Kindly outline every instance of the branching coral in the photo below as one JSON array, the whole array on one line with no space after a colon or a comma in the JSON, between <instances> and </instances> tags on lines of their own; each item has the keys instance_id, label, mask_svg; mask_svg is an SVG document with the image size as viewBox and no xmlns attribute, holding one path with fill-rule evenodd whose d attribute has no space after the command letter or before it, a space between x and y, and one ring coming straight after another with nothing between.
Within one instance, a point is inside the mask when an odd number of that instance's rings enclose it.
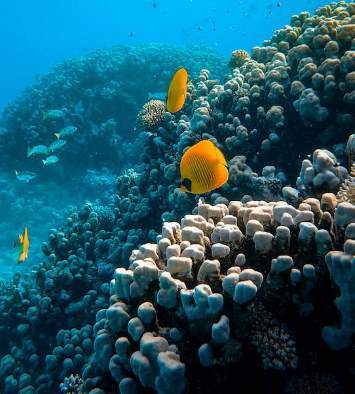
<instances>
[{"instance_id":1,"label":"branching coral","mask_svg":"<svg viewBox=\"0 0 355 394\"><path fill-rule=\"evenodd\" d=\"M69 375L71 376L65 378L63 383L60 384L60 387L61 393L66 394L82 394L81 388L83 383L82 378L78 375Z\"/></svg>"},{"instance_id":2,"label":"branching coral","mask_svg":"<svg viewBox=\"0 0 355 394\"><path fill-rule=\"evenodd\" d=\"M273 319L270 313L264 310L259 307L256 315L255 324L252 329L251 341L260 355L265 369L285 370L289 368L294 369L297 367L298 359L295 340L291 336L276 319Z\"/></svg>"},{"instance_id":3,"label":"branching coral","mask_svg":"<svg viewBox=\"0 0 355 394\"><path fill-rule=\"evenodd\" d=\"M156 243L145 244L131 254L129 269L117 268L111 283L111 307L98 313L96 326L95 355L85 368L86 390L94 389L93 379L101 389L110 390L111 384L120 386L128 377L132 385L153 389L159 393L171 393L159 377L162 373L160 360L172 360L166 366L172 379L180 382L176 389L180 393L184 388L184 365L191 356L191 350L185 344L194 343L200 365L208 368L236 363L243 357L243 342L250 341L260 355L264 368L280 370L297 367L298 356L295 344L299 338L288 333L285 324L278 319L294 320L285 313L296 304L301 316L306 316L303 311L306 304L298 304L299 283L309 280L315 283L322 279L318 276L325 269L324 257L346 234L352 236L345 228L350 225L355 208L341 204L335 209L334 223L337 227L336 239L332 241L330 232L324 228L324 219L334 212L322 211L320 200L307 199L296 208L283 202L250 201L244 204L234 200L227 206L223 204L212 205L201 203L192 215L186 215L180 223L164 223ZM351 320L353 304L350 297L344 295L342 304L336 302L343 315L343 331ZM353 240L349 239L344 247L344 252L329 252L327 260L337 253L349 261ZM319 307L314 285L313 296L305 300L309 304L313 302L313 311ZM273 316L264 308L272 306ZM234 354L230 353L231 346L239 350ZM297 274L298 269L303 269L303 278ZM353 294L353 288L346 287L349 294ZM310 285L304 282L303 292ZM198 368L189 361L190 368ZM118 337L115 344L110 340ZM307 263L314 260L314 265ZM100 346L105 343L106 349Z\"/></svg>"}]
</instances>

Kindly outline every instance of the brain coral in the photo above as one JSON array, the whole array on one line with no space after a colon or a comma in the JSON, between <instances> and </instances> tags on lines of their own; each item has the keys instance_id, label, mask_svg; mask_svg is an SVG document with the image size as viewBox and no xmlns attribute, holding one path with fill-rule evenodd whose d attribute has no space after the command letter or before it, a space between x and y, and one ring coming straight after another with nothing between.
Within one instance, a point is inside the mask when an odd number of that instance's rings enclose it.
<instances>
[{"instance_id":1,"label":"brain coral","mask_svg":"<svg viewBox=\"0 0 355 394\"><path fill-rule=\"evenodd\" d=\"M151 100L144 104L142 110L138 113L137 120L139 125L144 129L148 131L154 131L160 124L166 111L165 103L159 100Z\"/></svg>"}]
</instances>

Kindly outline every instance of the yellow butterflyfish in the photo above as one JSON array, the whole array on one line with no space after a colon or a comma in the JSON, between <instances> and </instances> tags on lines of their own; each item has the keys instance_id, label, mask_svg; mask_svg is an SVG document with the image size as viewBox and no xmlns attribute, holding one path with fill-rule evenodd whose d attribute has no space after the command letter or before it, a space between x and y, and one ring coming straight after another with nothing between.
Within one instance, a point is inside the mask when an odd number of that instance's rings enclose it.
<instances>
[{"instance_id":1,"label":"yellow butterflyfish","mask_svg":"<svg viewBox=\"0 0 355 394\"><path fill-rule=\"evenodd\" d=\"M173 77L170 84L168 92L167 106L167 110L171 113L175 113L179 111L183 108L185 102L187 91L188 74L185 68L181 68L176 71Z\"/></svg>"},{"instance_id":2,"label":"yellow butterflyfish","mask_svg":"<svg viewBox=\"0 0 355 394\"><path fill-rule=\"evenodd\" d=\"M226 161L222 152L218 149L214 143L208 140L202 140L191 147L184 153L180 163L181 183L180 191L189 192L193 194L203 194L219 188L227 182L229 174Z\"/></svg>"},{"instance_id":3,"label":"yellow butterflyfish","mask_svg":"<svg viewBox=\"0 0 355 394\"><path fill-rule=\"evenodd\" d=\"M18 241L19 252L20 254L17 261L19 263L23 263L28 258L28 254L30 243L28 235L28 230L25 226L23 234L19 234Z\"/></svg>"}]
</instances>

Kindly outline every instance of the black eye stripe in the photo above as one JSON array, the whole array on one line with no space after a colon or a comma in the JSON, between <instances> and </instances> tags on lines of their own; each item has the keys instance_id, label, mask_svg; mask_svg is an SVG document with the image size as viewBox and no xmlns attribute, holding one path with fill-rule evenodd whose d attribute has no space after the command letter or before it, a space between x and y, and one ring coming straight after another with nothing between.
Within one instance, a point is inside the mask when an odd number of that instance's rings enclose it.
<instances>
[{"instance_id":1,"label":"black eye stripe","mask_svg":"<svg viewBox=\"0 0 355 394\"><path fill-rule=\"evenodd\" d=\"M181 184L189 191L191 191L192 185L192 183L190 179L186 178L184 178Z\"/></svg>"}]
</instances>

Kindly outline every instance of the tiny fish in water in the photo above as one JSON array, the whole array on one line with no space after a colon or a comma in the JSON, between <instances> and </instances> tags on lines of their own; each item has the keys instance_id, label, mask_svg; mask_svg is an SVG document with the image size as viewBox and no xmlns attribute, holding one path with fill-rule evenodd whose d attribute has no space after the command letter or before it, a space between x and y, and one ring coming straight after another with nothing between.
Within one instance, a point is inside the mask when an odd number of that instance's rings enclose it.
<instances>
[{"instance_id":1,"label":"tiny fish in water","mask_svg":"<svg viewBox=\"0 0 355 394\"><path fill-rule=\"evenodd\" d=\"M181 110L185 103L187 90L188 74L185 68L181 68L176 71L173 77L170 84L168 92L167 109L170 113L175 113Z\"/></svg>"},{"instance_id":2,"label":"tiny fish in water","mask_svg":"<svg viewBox=\"0 0 355 394\"><path fill-rule=\"evenodd\" d=\"M58 120L64 118L65 114L64 111L57 109L52 110L44 111L42 120Z\"/></svg>"},{"instance_id":3,"label":"tiny fish in water","mask_svg":"<svg viewBox=\"0 0 355 394\"><path fill-rule=\"evenodd\" d=\"M28 257L28 253L30 244L27 227L25 227L23 233L18 235L18 242L19 256L17 260L18 263L23 263Z\"/></svg>"},{"instance_id":4,"label":"tiny fish in water","mask_svg":"<svg viewBox=\"0 0 355 394\"><path fill-rule=\"evenodd\" d=\"M21 172L15 171L15 173L17 180L21 181L19 182L29 183L29 182L37 177L37 174L33 173L34 172L27 171Z\"/></svg>"},{"instance_id":5,"label":"tiny fish in water","mask_svg":"<svg viewBox=\"0 0 355 394\"><path fill-rule=\"evenodd\" d=\"M49 151L49 147L48 147L44 145L39 145L32 147L28 147L27 154L27 156L28 158L32 156L43 155L48 155Z\"/></svg>"},{"instance_id":6,"label":"tiny fish in water","mask_svg":"<svg viewBox=\"0 0 355 394\"><path fill-rule=\"evenodd\" d=\"M218 188L225 184L228 180L229 173L228 172L227 163L222 152L218 149L214 143L208 140L202 140L188 149L183 155L180 163L181 185L180 191L189 192L193 194L203 194L209 192Z\"/></svg>"},{"instance_id":7,"label":"tiny fish in water","mask_svg":"<svg viewBox=\"0 0 355 394\"><path fill-rule=\"evenodd\" d=\"M50 151L52 152L56 151L60 149L64 146L66 145L67 141L62 139L58 139L51 143L49 147Z\"/></svg>"},{"instance_id":8,"label":"tiny fish in water","mask_svg":"<svg viewBox=\"0 0 355 394\"><path fill-rule=\"evenodd\" d=\"M58 133L53 134L56 136L57 140L58 139L62 138L66 136L72 135L78 130L76 126L69 126L65 127Z\"/></svg>"},{"instance_id":9,"label":"tiny fish in water","mask_svg":"<svg viewBox=\"0 0 355 394\"><path fill-rule=\"evenodd\" d=\"M44 160L42 160L44 166L46 166L54 164L58 162L59 160L58 156L52 155L48 157Z\"/></svg>"}]
</instances>

